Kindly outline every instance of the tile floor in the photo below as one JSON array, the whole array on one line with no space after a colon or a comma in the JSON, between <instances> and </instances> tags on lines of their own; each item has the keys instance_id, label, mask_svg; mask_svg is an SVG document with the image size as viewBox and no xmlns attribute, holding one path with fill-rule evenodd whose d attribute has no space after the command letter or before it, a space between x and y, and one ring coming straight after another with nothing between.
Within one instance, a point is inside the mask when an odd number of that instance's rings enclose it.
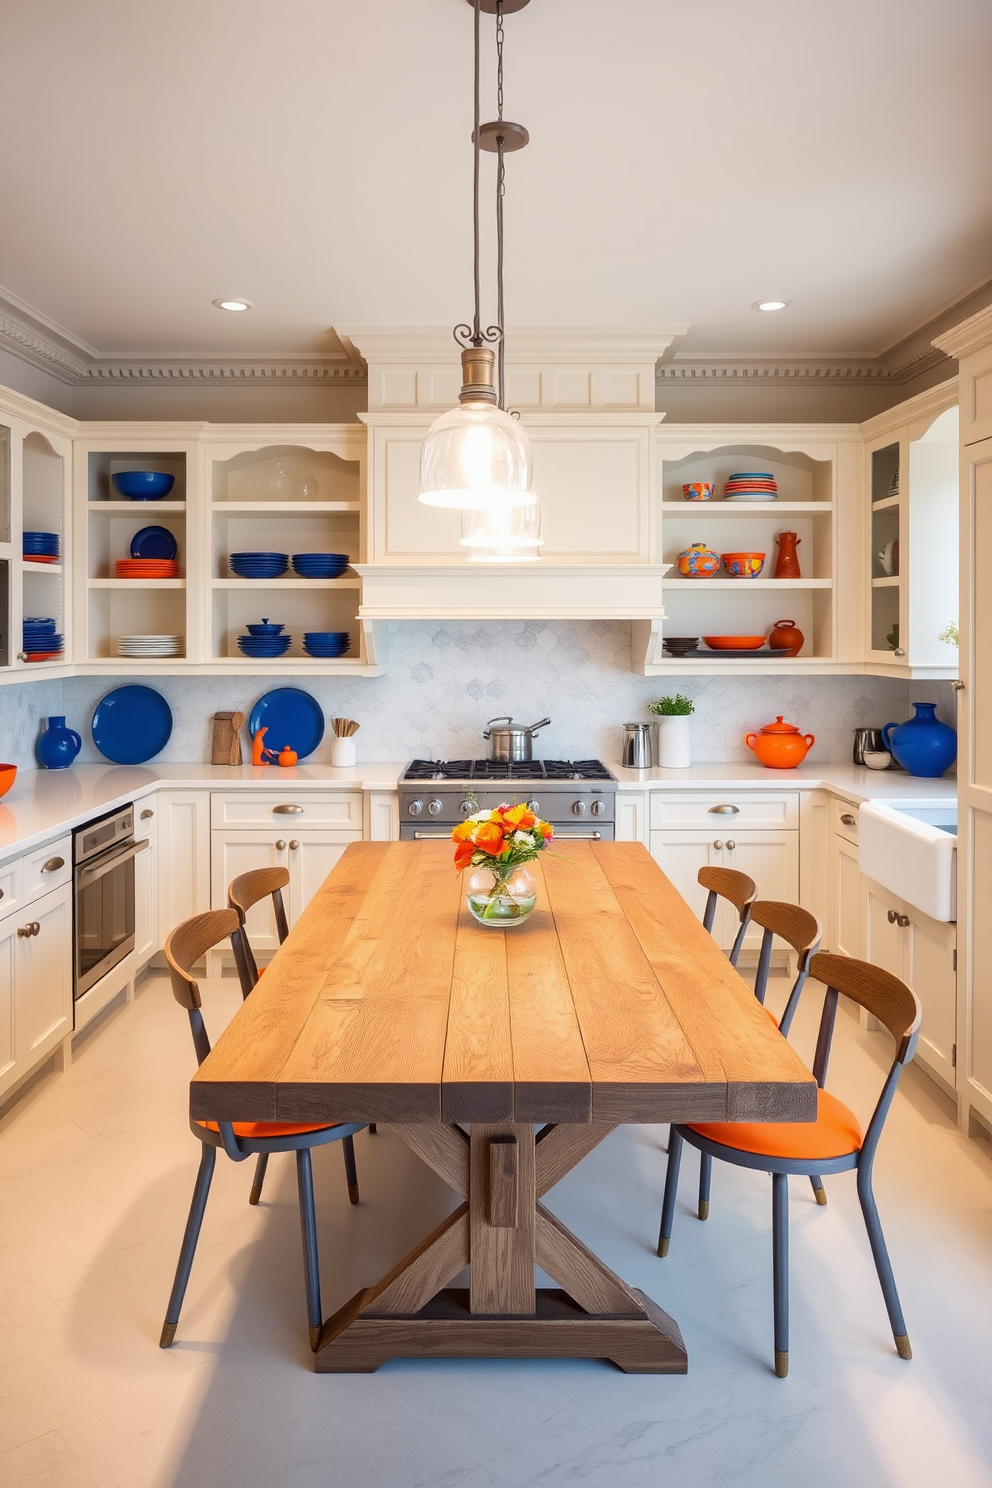
<instances>
[{"instance_id":1,"label":"tile floor","mask_svg":"<svg viewBox=\"0 0 992 1488\"><path fill-rule=\"evenodd\" d=\"M694 1156L687 1153L672 1254L663 1262L654 1253L665 1161L665 1128L620 1128L553 1192L550 1207L623 1276L677 1316L690 1352L690 1373L683 1378L625 1376L600 1362L393 1362L373 1376L314 1376L307 1346L292 1158L272 1159L263 1205L247 1207L251 1165L220 1159L176 1344L168 1353L156 1346L199 1152L184 1117L193 1054L186 1021L161 977L154 977L83 1046L67 1075L45 1077L0 1123L0 1488L547 1488L709 1488L714 1485L821 1488L988 1488L992 1483L992 1437L988 1360L992 1323L992 1149L956 1132L946 1103L919 1070L905 1077L881 1145L876 1186L916 1357L905 1364L894 1353L849 1174L826 1180L831 1204L817 1209L804 1179L792 1185L792 1374L782 1382L771 1371L770 1183L765 1176L716 1167L710 1222L693 1218ZM349 1207L338 1147L315 1154L326 1313L380 1275L453 1206L453 1195L394 1138L363 1133L356 1139L363 1199ZM832 1087L860 1111L870 1106L887 1054L885 1039L844 1016L839 1022ZM808 994L794 1037L809 1059L819 998ZM233 979L214 988L213 1033L240 1000Z\"/></svg>"}]
</instances>

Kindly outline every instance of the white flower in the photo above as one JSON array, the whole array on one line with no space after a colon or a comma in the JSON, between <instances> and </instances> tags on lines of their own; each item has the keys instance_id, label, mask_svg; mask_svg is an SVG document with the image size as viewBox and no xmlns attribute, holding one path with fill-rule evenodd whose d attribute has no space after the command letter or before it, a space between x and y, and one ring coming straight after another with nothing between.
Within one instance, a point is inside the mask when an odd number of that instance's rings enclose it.
<instances>
[{"instance_id":1,"label":"white flower","mask_svg":"<svg viewBox=\"0 0 992 1488\"><path fill-rule=\"evenodd\" d=\"M534 847L534 836L529 832L521 830L517 830L514 834L511 840L514 844L529 847Z\"/></svg>"},{"instance_id":2,"label":"white flower","mask_svg":"<svg viewBox=\"0 0 992 1488\"><path fill-rule=\"evenodd\" d=\"M471 815L468 819L471 821L477 822L488 821L490 814L489 810L481 810Z\"/></svg>"}]
</instances>

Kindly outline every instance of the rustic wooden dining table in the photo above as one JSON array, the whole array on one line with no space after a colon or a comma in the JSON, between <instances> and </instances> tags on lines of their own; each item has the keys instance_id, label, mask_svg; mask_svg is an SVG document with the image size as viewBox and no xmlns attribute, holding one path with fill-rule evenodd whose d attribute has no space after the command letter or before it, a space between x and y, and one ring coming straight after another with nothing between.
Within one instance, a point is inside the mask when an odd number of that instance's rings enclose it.
<instances>
[{"instance_id":1,"label":"rustic wooden dining table","mask_svg":"<svg viewBox=\"0 0 992 1488\"><path fill-rule=\"evenodd\" d=\"M324 1323L314 1356L317 1372L369 1372L393 1357L592 1357L610 1360L629 1373L684 1373L688 1360L678 1325L647 1296L623 1282L539 1201L620 1123L815 1119L816 1093L811 1075L641 844L569 842L531 865L539 884L537 908L527 922L507 930L478 926L470 916L449 843L357 843L349 847L191 1082L191 1114L196 1118L300 1122L369 1121L393 1132L459 1195L460 1204L388 1274L362 1290ZM540 1266L562 1289L536 1289L535 1266ZM449 1286L468 1265L469 1289Z\"/></svg>"}]
</instances>

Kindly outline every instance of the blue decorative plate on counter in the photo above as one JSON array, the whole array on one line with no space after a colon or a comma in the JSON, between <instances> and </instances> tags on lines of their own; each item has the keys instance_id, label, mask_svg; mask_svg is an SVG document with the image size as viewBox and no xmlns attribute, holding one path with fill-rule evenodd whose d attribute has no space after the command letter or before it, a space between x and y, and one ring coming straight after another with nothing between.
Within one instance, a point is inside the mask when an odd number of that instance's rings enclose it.
<instances>
[{"instance_id":1,"label":"blue decorative plate on counter","mask_svg":"<svg viewBox=\"0 0 992 1488\"><path fill-rule=\"evenodd\" d=\"M103 756L114 763L130 765L144 763L159 754L170 738L173 726L173 717L166 699L154 689L140 685L131 685L112 690L101 699L94 712L91 724L91 731L94 743Z\"/></svg>"},{"instance_id":2,"label":"blue decorative plate on counter","mask_svg":"<svg viewBox=\"0 0 992 1488\"><path fill-rule=\"evenodd\" d=\"M140 529L133 537L130 544L130 555L132 559L148 559L173 560L177 557L178 547L175 537L170 530L162 526L152 525Z\"/></svg>"},{"instance_id":3,"label":"blue decorative plate on counter","mask_svg":"<svg viewBox=\"0 0 992 1488\"><path fill-rule=\"evenodd\" d=\"M277 753L288 745L302 759L313 753L321 742L324 732L324 717L318 702L304 690L293 688L273 689L261 697L252 708L249 719L249 732L252 738L261 727L268 730L264 742L266 748Z\"/></svg>"}]
</instances>

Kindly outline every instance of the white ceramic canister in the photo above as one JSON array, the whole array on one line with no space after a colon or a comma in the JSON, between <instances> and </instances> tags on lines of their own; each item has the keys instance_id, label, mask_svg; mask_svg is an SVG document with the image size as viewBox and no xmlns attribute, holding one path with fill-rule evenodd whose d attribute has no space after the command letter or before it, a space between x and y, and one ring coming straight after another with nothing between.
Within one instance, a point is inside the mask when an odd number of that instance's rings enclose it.
<instances>
[{"instance_id":1,"label":"white ceramic canister","mask_svg":"<svg viewBox=\"0 0 992 1488\"><path fill-rule=\"evenodd\" d=\"M673 715L658 717L658 740L657 763L661 768L682 769L689 767L691 763L691 717L687 715Z\"/></svg>"},{"instance_id":2,"label":"white ceramic canister","mask_svg":"<svg viewBox=\"0 0 992 1488\"><path fill-rule=\"evenodd\" d=\"M330 745L330 761L332 766L343 767L354 766L356 762L356 744L353 736L332 738Z\"/></svg>"}]
</instances>

